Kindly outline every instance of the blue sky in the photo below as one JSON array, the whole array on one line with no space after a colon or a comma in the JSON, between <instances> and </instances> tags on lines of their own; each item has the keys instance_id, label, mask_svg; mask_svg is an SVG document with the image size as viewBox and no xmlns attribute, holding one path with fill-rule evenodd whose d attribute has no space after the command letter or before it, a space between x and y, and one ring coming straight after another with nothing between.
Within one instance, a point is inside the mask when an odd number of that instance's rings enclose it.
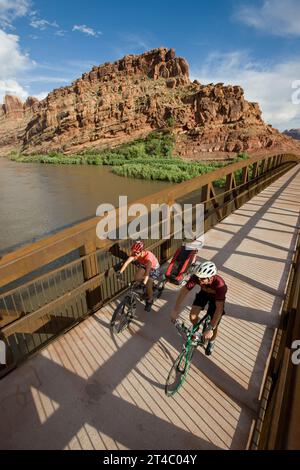
<instances>
[{"instance_id":1,"label":"blue sky","mask_svg":"<svg viewBox=\"0 0 300 470\"><path fill-rule=\"evenodd\" d=\"M81 0L0 0L0 101L6 91L24 99L29 95L43 97L54 88L67 85L94 65L116 60L127 54L136 54L161 46L175 48L177 55L185 57L189 63L191 77L200 79L201 83L219 82L240 84L244 88L247 99L259 102L266 121L281 129L300 126L300 104L292 103L293 82L300 79L300 0L213 0L209 2L192 0L178 1L165 0L146 2L134 0L121 1Z\"/></svg>"}]
</instances>

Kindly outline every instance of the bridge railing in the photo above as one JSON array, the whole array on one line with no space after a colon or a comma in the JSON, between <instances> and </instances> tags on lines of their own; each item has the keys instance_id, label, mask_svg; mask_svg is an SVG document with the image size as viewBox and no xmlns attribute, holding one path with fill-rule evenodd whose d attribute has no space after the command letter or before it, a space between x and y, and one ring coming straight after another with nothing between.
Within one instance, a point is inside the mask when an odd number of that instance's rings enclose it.
<instances>
[{"instance_id":1,"label":"bridge railing","mask_svg":"<svg viewBox=\"0 0 300 470\"><path fill-rule=\"evenodd\" d=\"M269 366L261 397L261 404L259 413L252 436L250 449L255 450L278 450L283 449L298 450L300 446L300 430L299 426L300 412L300 298L300 233L299 231L297 245L289 276L285 299L279 325L277 329ZM296 348L293 348L294 341L297 341Z\"/></svg>"},{"instance_id":2,"label":"bridge railing","mask_svg":"<svg viewBox=\"0 0 300 470\"><path fill-rule=\"evenodd\" d=\"M122 290L116 279L113 267L128 256L131 240L101 240L97 237L96 228L102 217L95 217L5 255L0 260L0 339L6 343L6 364L0 367L0 375L3 375L25 358L57 336L114 299ZM176 185L136 201L143 204L150 210L152 204L203 203L205 218L205 232L283 174L298 162L298 156L289 154L263 154L236 163ZM173 232L170 239L147 240L146 246L153 251L161 262L167 260L181 244L180 240L175 239ZM128 280L132 279L133 269L127 271ZM223 187L219 187L221 179Z\"/></svg>"}]
</instances>

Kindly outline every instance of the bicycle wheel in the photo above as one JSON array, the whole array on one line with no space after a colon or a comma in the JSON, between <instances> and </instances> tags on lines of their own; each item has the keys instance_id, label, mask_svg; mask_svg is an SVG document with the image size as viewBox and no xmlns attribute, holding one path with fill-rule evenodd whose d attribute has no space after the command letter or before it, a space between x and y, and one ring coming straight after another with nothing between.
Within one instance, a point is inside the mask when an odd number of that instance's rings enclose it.
<instances>
[{"instance_id":1,"label":"bicycle wheel","mask_svg":"<svg viewBox=\"0 0 300 470\"><path fill-rule=\"evenodd\" d=\"M191 360L194 352L195 347L191 346L188 352L184 350L181 352L175 361L169 373L165 386L165 394L168 396L173 396L179 389L183 383L187 375L190 365Z\"/></svg>"},{"instance_id":2,"label":"bicycle wheel","mask_svg":"<svg viewBox=\"0 0 300 470\"><path fill-rule=\"evenodd\" d=\"M128 326L132 319L133 318L135 309L134 306L129 305L125 298L116 308L113 314L110 324L114 331L118 334L125 330Z\"/></svg>"}]
</instances>

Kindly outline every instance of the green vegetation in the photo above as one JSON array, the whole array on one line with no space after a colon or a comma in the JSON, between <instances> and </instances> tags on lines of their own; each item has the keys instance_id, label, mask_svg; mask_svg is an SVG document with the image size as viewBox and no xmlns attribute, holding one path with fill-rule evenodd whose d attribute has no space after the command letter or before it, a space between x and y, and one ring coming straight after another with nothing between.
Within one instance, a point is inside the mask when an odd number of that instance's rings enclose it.
<instances>
[{"instance_id":1,"label":"green vegetation","mask_svg":"<svg viewBox=\"0 0 300 470\"><path fill-rule=\"evenodd\" d=\"M44 155L37 154L35 155L26 156L18 153L12 152L9 158L13 161L28 163L36 163L59 164L82 164L103 165L102 160L100 156L93 155L89 156L75 155L67 156L61 153L57 152L52 152L48 154Z\"/></svg>"},{"instance_id":2,"label":"green vegetation","mask_svg":"<svg viewBox=\"0 0 300 470\"><path fill-rule=\"evenodd\" d=\"M150 180L160 180L174 182L180 182L188 180L200 175L213 171L224 166L224 163L212 163L206 164L199 162L184 162L182 159L173 157L171 161L167 161L166 159L153 159L150 164L143 161L135 161L132 163L125 163L114 167L113 172L119 175L124 176Z\"/></svg>"},{"instance_id":3,"label":"green vegetation","mask_svg":"<svg viewBox=\"0 0 300 470\"><path fill-rule=\"evenodd\" d=\"M243 160L249 158L246 153L239 154L236 159L218 163L212 162L206 164L200 161L185 161L178 157L173 156L174 144L174 138L170 132L152 132L144 139L138 139L133 142L125 144L113 150L91 150L87 151L82 154L66 156L58 152L52 152L46 155L36 155L26 156L16 153L10 155L11 160L21 162L35 162L55 164L104 165L111 166L114 173L121 176L152 180L158 180L174 182L178 183L215 170L237 161ZM215 182L215 186L222 187L225 185L225 177ZM242 172L240 169L236 174L237 183L241 180Z\"/></svg>"},{"instance_id":4,"label":"green vegetation","mask_svg":"<svg viewBox=\"0 0 300 470\"><path fill-rule=\"evenodd\" d=\"M175 126L176 122L175 118L172 116L171 116L166 119L166 123L169 128L173 128Z\"/></svg>"}]
</instances>

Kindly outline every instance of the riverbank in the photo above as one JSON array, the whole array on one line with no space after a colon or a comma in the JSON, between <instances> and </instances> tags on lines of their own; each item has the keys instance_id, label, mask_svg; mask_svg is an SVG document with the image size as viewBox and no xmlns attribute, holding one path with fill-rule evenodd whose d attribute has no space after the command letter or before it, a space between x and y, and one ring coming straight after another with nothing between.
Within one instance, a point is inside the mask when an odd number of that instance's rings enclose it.
<instances>
[{"instance_id":1,"label":"riverbank","mask_svg":"<svg viewBox=\"0 0 300 470\"><path fill-rule=\"evenodd\" d=\"M220 162L209 162L205 163L201 161L191 160L184 160L178 156L174 156L174 148L175 144L173 136L171 132L154 132L149 134L146 138L137 140L120 146L112 150L93 150L87 151L81 154L71 155L67 155L57 152L52 152L46 155L30 155L28 156L17 153L11 153L10 159L17 162L34 163L41 163L65 165L85 165L110 166L113 173L120 176L147 180L179 183L228 165L234 162L248 158L248 155L244 153ZM221 179L216 182L216 186L223 187L225 183L224 179Z\"/></svg>"}]
</instances>

